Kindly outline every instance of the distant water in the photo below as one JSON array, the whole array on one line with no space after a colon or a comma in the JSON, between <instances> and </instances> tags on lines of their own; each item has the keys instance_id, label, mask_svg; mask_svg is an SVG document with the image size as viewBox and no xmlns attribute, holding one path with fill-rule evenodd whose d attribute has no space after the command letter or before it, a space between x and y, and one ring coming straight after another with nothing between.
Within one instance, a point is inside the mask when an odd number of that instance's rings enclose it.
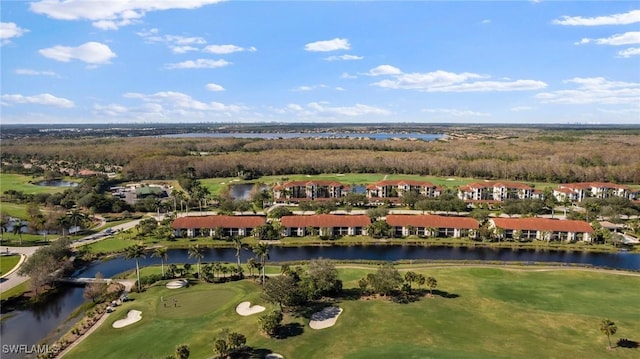
<instances>
[{"instance_id":1,"label":"distant water","mask_svg":"<svg viewBox=\"0 0 640 359\"><path fill-rule=\"evenodd\" d=\"M79 185L77 182L74 182L62 180L47 180L36 183L36 185L40 186L59 187L75 187Z\"/></svg>"},{"instance_id":2,"label":"distant water","mask_svg":"<svg viewBox=\"0 0 640 359\"><path fill-rule=\"evenodd\" d=\"M195 133L175 134L163 135L159 137L182 138L195 138L200 137L223 138L247 138L270 139L314 138L366 138L378 140L385 140L397 138L400 139L415 139L425 141L430 141L445 137L441 134L409 133L309 133L295 132L293 133Z\"/></svg>"}]
</instances>

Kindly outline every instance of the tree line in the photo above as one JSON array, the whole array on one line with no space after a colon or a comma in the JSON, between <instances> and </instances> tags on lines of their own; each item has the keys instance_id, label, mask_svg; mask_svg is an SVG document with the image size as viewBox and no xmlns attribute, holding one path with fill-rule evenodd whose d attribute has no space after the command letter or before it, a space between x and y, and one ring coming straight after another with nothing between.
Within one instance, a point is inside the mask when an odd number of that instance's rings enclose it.
<instances>
[{"instance_id":1,"label":"tree line","mask_svg":"<svg viewBox=\"0 0 640 359\"><path fill-rule=\"evenodd\" d=\"M29 163L35 167L48 169L58 166L60 161L78 162L89 169L107 165L120 167L128 179L163 179L176 178L184 173L184 168L194 168L196 178L236 176L240 173L248 173L254 176L269 175L337 173L393 173L554 182L609 181L620 183L640 183L640 137L632 133L608 132L604 130L572 134L569 152L566 142L552 140L557 133L550 131L539 133L525 132L505 138L470 138L445 141L374 141L338 139L278 139L274 140L219 138L155 138L45 139L41 138L3 141L2 162L9 168L25 171L24 164ZM65 168L57 168L62 174Z\"/></svg>"}]
</instances>

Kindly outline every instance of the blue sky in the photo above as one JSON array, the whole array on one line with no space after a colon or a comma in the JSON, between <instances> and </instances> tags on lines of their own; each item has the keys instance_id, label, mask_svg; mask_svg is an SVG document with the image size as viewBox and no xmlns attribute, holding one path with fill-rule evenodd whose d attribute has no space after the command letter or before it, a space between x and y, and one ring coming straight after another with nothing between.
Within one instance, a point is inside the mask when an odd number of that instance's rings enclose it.
<instances>
[{"instance_id":1,"label":"blue sky","mask_svg":"<svg viewBox=\"0 0 640 359\"><path fill-rule=\"evenodd\" d=\"M1 1L1 123L282 122L361 122L486 123L600 123L640 124L640 4L636 1L468 1L393 1L234 1L196 0L45 0L37 1Z\"/></svg>"}]
</instances>

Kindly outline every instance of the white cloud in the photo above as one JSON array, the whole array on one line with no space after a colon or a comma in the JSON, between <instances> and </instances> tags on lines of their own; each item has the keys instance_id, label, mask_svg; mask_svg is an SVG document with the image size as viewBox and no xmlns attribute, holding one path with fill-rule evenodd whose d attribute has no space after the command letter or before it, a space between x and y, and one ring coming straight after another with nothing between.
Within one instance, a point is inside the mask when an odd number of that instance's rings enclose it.
<instances>
[{"instance_id":1,"label":"white cloud","mask_svg":"<svg viewBox=\"0 0 640 359\"><path fill-rule=\"evenodd\" d=\"M534 107L528 106L517 106L510 108L510 111L517 112L530 111L534 109Z\"/></svg>"},{"instance_id":2,"label":"white cloud","mask_svg":"<svg viewBox=\"0 0 640 359\"><path fill-rule=\"evenodd\" d=\"M218 84L212 83L210 83L205 86L208 91L216 92L225 91L224 87Z\"/></svg>"},{"instance_id":3,"label":"white cloud","mask_svg":"<svg viewBox=\"0 0 640 359\"><path fill-rule=\"evenodd\" d=\"M554 20L553 23L558 25L579 26L588 26L611 25L626 25L640 22L640 10L632 10L626 13L586 18L579 16L572 17L568 16L563 16L559 19Z\"/></svg>"},{"instance_id":4,"label":"white cloud","mask_svg":"<svg viewBox=\"0 0 640 359\"><path fill-rule=\"evenodd\" d=\"M628 58L632 56L639 56L640 54L640 48L627 48L627 49L619 51L618 54L619 56L624 58Z\"/></svg>"},{"instance_id":5,"label":"white cloud","mask_svg":"<svg viewBox=\"0 0 640 359\"><path fill-rule=\"evenodd\" d=\"M575 78L564 81L564 83L577 85L574 89L561 90L539 93L535 97L544 103L561 104L633 104L640 103L640 83L625 82L617 81L610 81L602 77L596 77L592 78Z\"/></svg>"},{"instance_id":6,"label":"white cloud","mask_svg":"<svg viewBox=\"0 0 640 359\"><path fill-rule=\"evenodd\" d=\"M254 52L258 50L254 47L245 48L230 44L224 45L209 45L205 47L202 51L207 53L220 54L228 54L238 52L248 51L249 52Z\"/></svg>"},{"instance_id":7,"label":"white cloud","mask_svg":"<svg viewBox=\"0 0 640 359\"><path fill-rule=\"evenodd\" d=\"M306 92L311 91L317 89L324 88L328 88L328 86L323 84L318 84L320 85L314 85L310 86L304 85L293 89L292 91L297 92Z\"/></svg>"},{"instance_id":8,"label":"white cloud","mask_svg":"<svg viewBox=\"0 0 640 359\"><path fill-rule=\"evenodd\" d=\"M480 22L483 24L487 24L491 23L491 20L489 19L485 19Z\"/></svg>"},{"instance_id":9,"label":"white cloud","mask_svg":"<svg viewBox=\"0 0 640 359\"><path fill-rule=\"evenodd\" d=\"M313 52L326 52L340 50L350 50L350 44L347 39L339 38L335 38L331 40L329 40L312 42L305 45L305 50Z\"/></svg>"},{"instance_id":10,"label":"white cloud","mask_svg":"<svg viewBox=\"0 0 640 359\"><path fill-rule=\"evenodd\" d=\"M12 22L0 22L0 43L4 45L10 42L10 39L22 36L24 34L30 30L21 28L16 24Z\"/></svg>"},{"instance_id":11,"label":"white cloud","mask_svg":"<svg viewBox=\"0 0 640 359\"><path fill-rule=\"evenodd\" d=\"M340 78L345 79L356 79L357 77L356 75L352 75L348 73L347 74L346 72L341 74Z\"/></svg>"},{"instance_id":12,"label":"white cloud","mask_svg":"<svg viewBox=\"0 0 640 359\"><path fill-rule=\"evenodd\" d=\"M347 54L343 55L335 56L330 56L324 59L327 61L338 61L342 60L344 61L357 60L361 60L365 57L354 55Z\"/></svg>"},{"instance_id":13,"label":"white cloud","mask_svg":"<svg viewBox=\"0 0 640 359\"><path fill-rule=\"evenodd\" d=\"M124 94L124 98L139 99L147 103L159 105L163 107L168 106L172 111L184 114L184 111L220 112L232 113L242 111L244 107L236 105L227 105L217 102L204 102L193 99L192 97L184 93L169 91L164 91L148 95L139 93L128 93Z\"/></svg>"},{"instance_id":14,"label":"white cloud","mask_svg":"<svg viewBox=\"0 0 640 359\"><path fill-rule=\"evenodd\" d=\"M96 42L87 42L77 47L61 46L56 46L49 48L39 50L39 52L42 56L63 62L68 62L73 59L76 59L93 65L104 64L108 64L112 58L116 57L116 55L107 45Z\"/></svg>"},{"instance_id":15,"label":"white cloud","mask_svg":"<svg viewBox=\"0 0 640 359\"><path fill-rule=\"evenodd\" d=\"M368 74L373 76L390 75L392 78L379 81L372 84L379 87L395 89L410 89L428 92L481 92L534 90L544 88L548 85L542 81L532 80L504 80L500 81L488 80L489 76L466 72L462 73L455 73L441 70L425 73L403 73L397 68L387 65L382 65L371 70Z\"/></svg>"},{"instance_id":16,"label":"white cloud","mask_svg":"<svg viewBox=\"0 0 640 359\"><path fill-rule=\"evenodd\" d=\"M189 69L212 68L218 68L227 66L232 64L232 63L222 59L217 60L207 59L197 59L195 60L189 60L177 63L167 64L166 67L168 69Z\"/></svg>"},{"instance_id":17,"label":"white cloud","mask_svg":"<svg viewBox=\"0 0 640 359\"><path fill-rule=\"evenodd\" d=\"M476 112L470 110L450 109L440 108L438 109L425 109L421 110L422 112L443 114L455 117L489 117L490 113Z\"/></svg>"},{"instance_id":18,"label":"white cloud","mask_svg":"<svg viewBox=\"0 0 640 359\"><path fill-rule=\"evenodd\" d=\"M393 66L389 65L380 65L368 71L367 75L371 76L392 75L398 75L403 74L401 70Z\"/></svg>"},{"instance_id":19,"label":"white cloud","mask_svg":"<svg viewBox=\"0 0 640 359\"><path fill-rule=\"evenodd\" d=\"M93 113L97 115L107 116L112 117L121 116L129 112L128 108L124 106L116 104L111 104L104 106L98 104L94 104L93 109Z\"/></svg>"},{"instance_id":20,"label":"white cloud","mask_svg":"<svg viewBox=\"0 0 640 359\"><path fill-rule=\"evenodd\" d=\"M16 68L15 73L20 75L41 76L46 76L57 77L56 73L52 71L40 71L29 69L17 69Z\"/></svg>"},{"instance_id":21,"label":"white cloud","mask_svg":"<svg viewBox=\"0 0 640 359\"><path fill-rule=\"evenodd\" d=\"M333 118L352 117L375 115L388 115L392 112L378 107L361 104L356 104L352 106L329 106L329 104L325 102L312 102L305 105L293 104L289 104L285 107L280 109L274 109L275 112L281 114L292 114L299 118L329 117Z\"/></svg>"},{"instance_id":22,"label":"white cloud","mask_svg":"<svg viewBox=\"0 0 640 359\"><path fill-rule=\"evenodd\" d=\"M617 34L613 35L607 38L592 39L588 38L584 38L580 41L575 43L577 45L592 43L593 42L600 45L610 45L617 46L621 45L640 44L640 32L625 32L627 33Z\"/></svg>"},{"instance_id":23,"label":"white cloud","mask_svg":"<svg viewBox=\"0 0 640 359\"><path fill-rule=\"evenodd\" d=\"M152 29L135 33L142 38L148 43L160 43L164 44L170 48L172 52L182 54L191 51L199 51L199 49L193 45L202 45L206 44L206 40L201 37L193 37L177 35L160 35L158 29L154 28Z\"/></svg>"},{"instance_id":24,"label":"white cloud","mask_svg":"<svg viewBox=\"0 0 640 359\"><path fill-rule=\"evenodd\" d=\"M146 12L176 9L194 9L210 4L220 3L223 0L162 0L152 1L148 0L98 1L74 0L42 0L40 1L31 3L29 8L33 12L46 15L52 18L60 20L91 20L94 27L105 30L114 30L120 27L135 23L145 16Z\"/></svg>"},{"instance_id":25,"label":"white cloud","mask_svg":"<svg viewBox=\"0 0 640 359\"><path fill-rule=\"evenodd\" d=\"M336 87L335 90L338 91L345 91L347 90L342 87Z\"/></svg>"},{"instance_id":26,"label":"white cloud","mask_svg":"<svg viewBox=\"0 0 640 359\"><path fill-rule=\"evenodd\" d=\"M58 107L63 108L71 108L75 106L73 101L63 98L57 97L48 93L41 94L30 96L26 96L19 94L5 94L1 96L2 101L2 105L9 106L15 104L30 104L50 106Z\"/></svg>"}]
</instances>

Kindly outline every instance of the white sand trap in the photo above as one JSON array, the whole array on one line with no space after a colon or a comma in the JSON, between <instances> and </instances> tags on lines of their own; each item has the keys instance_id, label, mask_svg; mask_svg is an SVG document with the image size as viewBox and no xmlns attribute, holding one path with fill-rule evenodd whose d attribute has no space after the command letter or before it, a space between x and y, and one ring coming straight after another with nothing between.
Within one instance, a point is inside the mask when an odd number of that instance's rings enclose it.
<instances>
[{"instance_id":1,"label":"white sand trap","mask_svg":"<svg viewBox=\"0 0 640 359\"><path fill-rule=\"evenodd\" d=\"M136 310L130 310L127 315L127 318L118 320L113 323L113 328L122 328L137 322L141 320L142 319L141 314L143 312Z\"/></svg>"},{"instance_id":2,"label":"white sand trap","mask_svg":"<svg viewBox=\"0 0 640 359\"><path fill-rule=\"evenodd\" d=\"M270 353L265 356L265 359L282 359L284 358L281 354L275 353Z\"/></svg>"},{"instance_id":3,"label":"white sand trap","mask_svg":"<svg viewBox=\"0 0 640 359\"><path fill-rule=\"evenodd\" d=\"M186 286L187 286L188 282L187 280L182 279L180 280L175 280L167 283L166 286L167 288L171 289L175 289L182 288Z\"/></svg>"},{"instance_id":4,"label":"white sand trap","mask_svg":"<svg viewBox=\"0 0 640 359\"><path fill-rule=\"evenodd\" d=\"M343 309L339 307L326 307L319 312L314 313L311 317L309 325L312 329L322 329L334 326L338 318L343 311Z\"/></svg>"},{"instance_id":5,"label":"white sand trap","mask_svg":"<svg viewBox=\"0 0 640 359\"><path fill-rule=\"evenodd\" d=\"M251 302L246 301L237 305L236 310L237 313L243 316L248 316L262 312L266 309L265 307L257 305L251 306Z\"/></svg>"}]
</instances>

